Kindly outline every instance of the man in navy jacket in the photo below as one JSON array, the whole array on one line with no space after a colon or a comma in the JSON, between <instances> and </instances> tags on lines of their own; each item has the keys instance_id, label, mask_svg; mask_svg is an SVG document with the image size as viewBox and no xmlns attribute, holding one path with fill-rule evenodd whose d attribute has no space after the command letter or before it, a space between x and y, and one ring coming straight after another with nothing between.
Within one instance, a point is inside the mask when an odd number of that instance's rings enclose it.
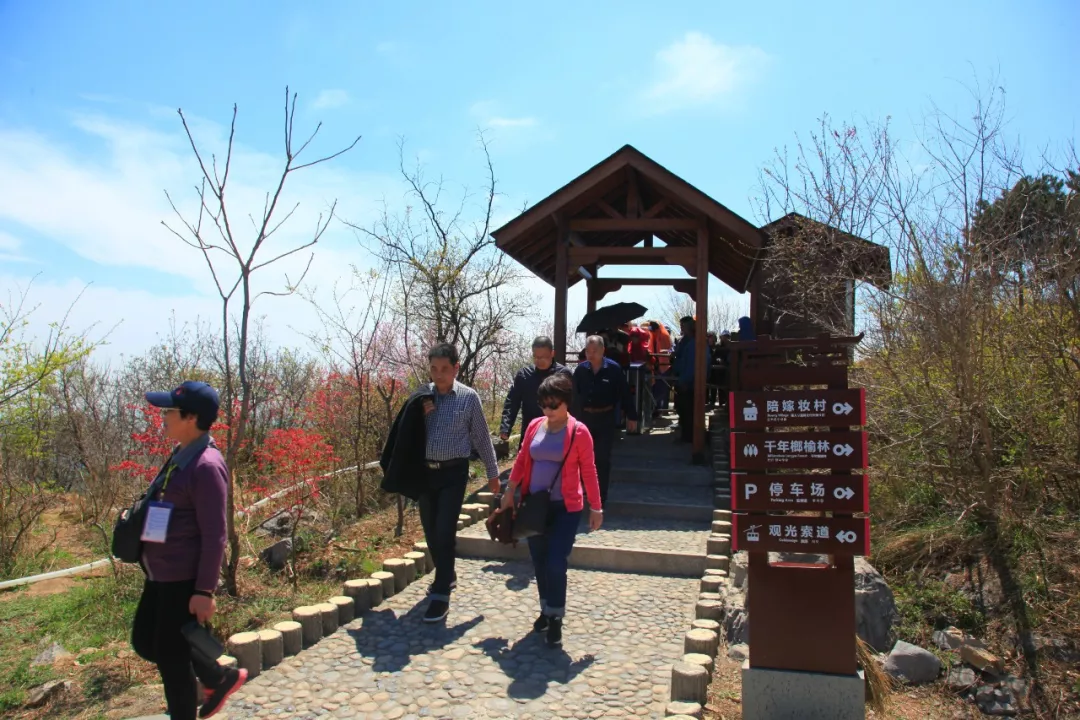
<instances>
[{"instance_id":1,"label":"man in navy jacket","mask_svg":"<svg viewBox=\"0 0 1080 720\"><path fill-rule=\"evenodd\" d=\"M521 435L522 441L529 422L543 414L538 403L537 394L540 384L548 377L559 372L570 376L570 370L563 365L554 361L554 349L552 340L545 336L537 336L532 343L532 350L534 365L523 368L516 374L512 385L505 399L500 430L500 438L505 441L508 439L520 410L522 416Z\"/></svg>"}]
</instances>

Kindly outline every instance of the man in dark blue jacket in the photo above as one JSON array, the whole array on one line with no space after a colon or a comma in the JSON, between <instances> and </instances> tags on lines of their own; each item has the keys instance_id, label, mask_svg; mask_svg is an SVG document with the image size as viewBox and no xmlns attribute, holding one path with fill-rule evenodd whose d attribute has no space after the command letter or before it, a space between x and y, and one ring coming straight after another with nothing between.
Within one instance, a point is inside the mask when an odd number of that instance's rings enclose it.
<instances>
[{"instance_id":1,"label":"man in dark blue jacket","mask_svg":"<svg viewBox=\"0 0 1080 720\"><path fill-rule=\"evenodd\" d=\"M587 426L594 440L594 453L602 501L606 504L611 472L611 456L616 433L616 407L620 406L627 419L626 426L629 432L635 431L639 417L623 370L617 362L605 356L605 340L600 336L594 335L587 337L585 351L587 359L578 365L573 375L573 391L572 414Z\"/></svg>"},{"instance_id":2,"label":"man in dark blue jacket","mask_svg":"<svg viewBox=\"0 0 1080 720\"><path fill-rule=\"evenodd\" d=\"M522 440L530 422L543 414L538 404L537 393L539 386L544 379L556 373L570 374L570 370L563 365L554 361L554 349L552 340L545 336L537 336L532 343L532 350L534 365L523 368L516 374L512 385L505 399L500 430L500 437L504 442L508 439L520 410L522 417L521 436Z\"/></svg>"}]
</instances>

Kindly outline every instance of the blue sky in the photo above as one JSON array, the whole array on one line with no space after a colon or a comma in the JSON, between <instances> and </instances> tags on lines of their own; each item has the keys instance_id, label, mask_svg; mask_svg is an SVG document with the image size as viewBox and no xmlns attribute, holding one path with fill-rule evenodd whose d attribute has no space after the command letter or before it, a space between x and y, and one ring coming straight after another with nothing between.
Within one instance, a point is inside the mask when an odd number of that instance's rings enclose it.
<instances>
[{"instance_id":1,"label":"blue sky","mask_svg":"<svg viewBox=\"0 0 1080 720\"><path fill-rule=\"evenodd\" d=\"M332 164L294 178L288 196L302 207L283 242L300 238L335 197L349 219L368 223L383 198L394 209L403 205L397 169L397 138L405 137L408 153L456 184L475 186L483 179L474 137L478 127L488 129L502 193L499 217L507 220L522 203L535 202L628 142L754 222L761 222L752 202L759 169L778 148L811 131L823 112L839 120L891 116L899 134L907 139L932 102L953 113L969 111L966 84L995 77L1006 90L1009 128L1031 152L1076 140L1080 110L1079 53L1073 40L1080 27L1080 4L1069 0L1036 2L1023 9L1015 2L774 2L768 3L682 2L663 12L655 2L212 3L193 0L167 9L143 2L0 2L0 278L0 294L33 281L42 319L53 319L86 283L92 283L73 314L72 323L112 328L110 353L137 353L152 342L173 311L180 320L214 316L214 297L202 259L159 224L171 215L162 190L182 196L198 180L174 109L183 107L201 141L219 149L233 102L239 105L236 201L241 209L256 206L281 152L283 90L286 83L300 93L297 130L324 122L317 149L334 149L361 134L356 150ZM335 225L318 248L309 280L323 292L364 257L351 233ZM313 322L302 299L271 300L262 306L275 342L302 345L293 330ZM539 321L551 315L551 289L534 281ZM571 318L584 312L583 287L571 293ZM663 292L637 292L633 297L655 305ZM741 308L748 298L728 293L724 297Z\"/></svg>"}]
</instances>

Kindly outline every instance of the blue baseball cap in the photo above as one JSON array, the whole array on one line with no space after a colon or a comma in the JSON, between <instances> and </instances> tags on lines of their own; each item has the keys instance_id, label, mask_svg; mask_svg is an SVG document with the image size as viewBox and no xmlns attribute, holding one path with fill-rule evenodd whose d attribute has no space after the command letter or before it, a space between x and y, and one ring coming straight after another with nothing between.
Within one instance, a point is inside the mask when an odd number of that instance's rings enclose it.
<instances>
[{"instance_id":1,"label":"blue baseball cap","mask_svg":"<svg viewBox=\"0 0 1080 720\"><path fill-rule=\"evenodd\" d=\"M211 424L217 419L220 403L219 395L215 389L207 383L198 381L186 381L170 392L147 392L144 397L151 405L162 408L176 408L196 415L205 426Z\"/></svg>"}]
</instances>

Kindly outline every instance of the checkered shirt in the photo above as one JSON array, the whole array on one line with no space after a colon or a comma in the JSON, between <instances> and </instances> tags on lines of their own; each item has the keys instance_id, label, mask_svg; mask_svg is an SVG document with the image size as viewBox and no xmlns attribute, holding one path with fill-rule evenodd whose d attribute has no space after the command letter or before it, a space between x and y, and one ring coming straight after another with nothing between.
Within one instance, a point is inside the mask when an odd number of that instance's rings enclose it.
<instances>
[{"instance_id":1,"label":"checkered shirt","mask_svg":"<svg viewBox=\"0 0 1080 720\"><path fill-rule=\"evenodd\" d=\"M496 477L499 473L494 450L478 394L471 388L455 381L450 391L444 395L435 390L435 411L425 416L425 422L427 434L426 460L443 461L470 457L474 448L486 466L488 478Z\"/></svg>"}]
</instances>

